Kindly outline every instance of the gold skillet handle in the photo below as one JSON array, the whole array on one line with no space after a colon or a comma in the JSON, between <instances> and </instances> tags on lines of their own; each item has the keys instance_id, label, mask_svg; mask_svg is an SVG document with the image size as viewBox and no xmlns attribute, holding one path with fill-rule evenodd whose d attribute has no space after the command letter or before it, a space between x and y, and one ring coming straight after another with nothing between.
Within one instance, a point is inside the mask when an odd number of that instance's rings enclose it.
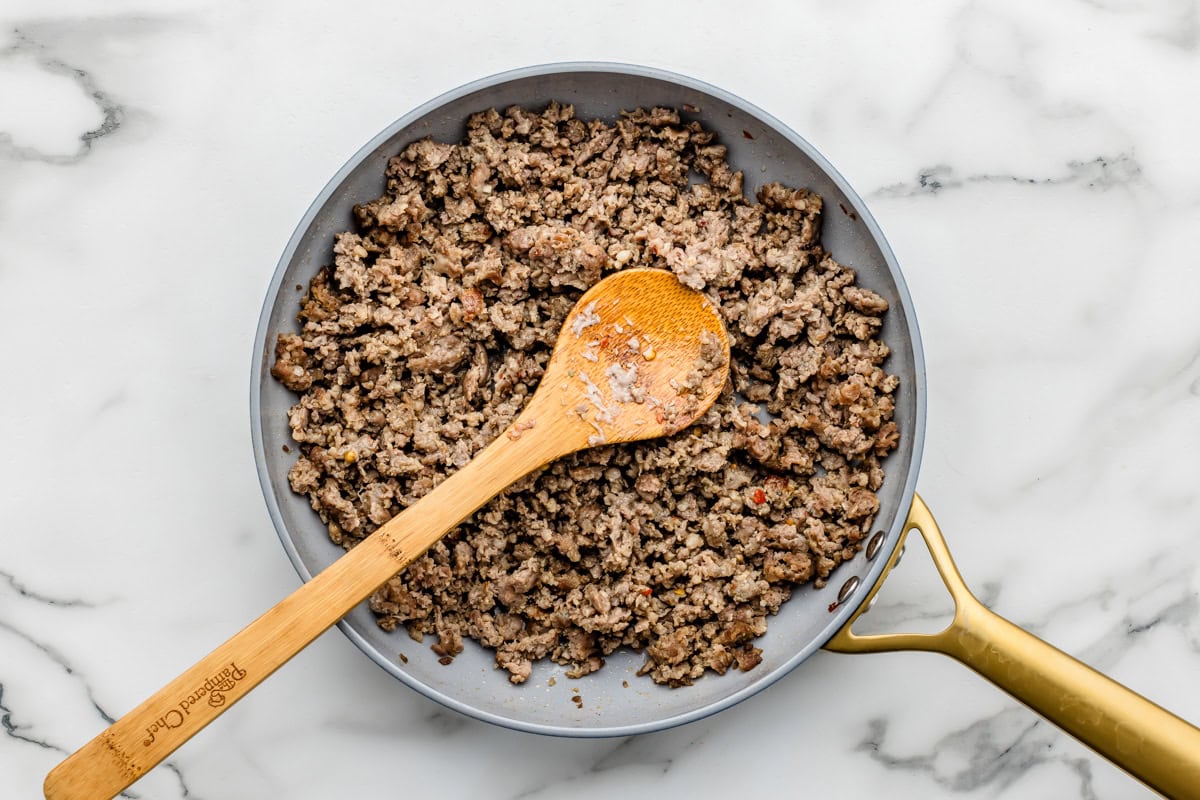
<instances>
[{"instance_id":1,"label":"gold skillet handle","mask_svg":"<svg viewBox=\"0 0 1200 800\"><path fill-rule=\"evenodd\" d=\"M918 495L914 497L901 541L915 528L923 536L938 571L955 603L955 615L949 626L937 634L856 635L851 628L868 606L898 558L900 547L896 548L882 575L850 620L824 647L834 652L855 653L918 650L942 653L961 662L1156 791L1170 798L1200 798L1200 729L991 612L977 600L963 582L930 511Z\"/></svg>"}]
</instances>

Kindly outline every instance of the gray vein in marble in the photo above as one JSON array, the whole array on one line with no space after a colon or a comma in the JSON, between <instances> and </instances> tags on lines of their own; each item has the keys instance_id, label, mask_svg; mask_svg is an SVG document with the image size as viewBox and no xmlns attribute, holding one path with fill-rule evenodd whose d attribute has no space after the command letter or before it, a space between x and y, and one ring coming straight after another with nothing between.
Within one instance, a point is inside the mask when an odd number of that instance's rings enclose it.
<instances>
[{"instance_id":1,"label":"gray vein in marble","mask_svg":"<svg viewBox=\"0 0 1200 800\"><path fill-rule=\"evenodd\" d=\"M670 770L675 760L671 757L648 757L647 748L637 746L646 743L637 737L626 737L620 741L618 745L597 759L592 765L588 772L597 773L634 765L640 765L657 767L664 775ZM669 748L674 752L685 752L693 745L700 741L703 737L698 735L681 747Z\"/></svg>"},{"instance_id":2,"label":"gray vein in marble","mask_svg":"<svg viewBox=\"0 0 1200 800\"><path fill-rule=\"evenodd\" d=\"M52 661L68 675L75 677L79 677L76 672L63 655L49 645L39 641L30 635L3 620L0 620L0 630L5 630L31 645ZM111 724L114 720L103 711L95 699L91 689L86 682L83 682L84 688L91 703L107 723Z\"/></svg>"},{"instance_id":3,"label":"gray vein in marble","mask_svg":"<svg viewBox=\"0 0 1200 800\"><path fill-rule=\"evenodd\" d=\"M1087 188L1102 191L1139 182L1142 175L1142 165L1129 153L1119 153L1114 156L1097 156L1088 160L1072 160L1067 163L1064 173L1054 176L1026 176L1002 173L982 173L959 175L953 166L943 164L920 169L914 181L894 183L871 192L869 196L873 198L895 198L937 195L945 191L980 184L1008 184L1034 186L1082 185Z\"/></svg>"},{"instance_id":4,"label":"gray vein in marble","mask_svg":"<svg viewBox=\"0 0 1200 800\"><path fill-rule=\"evenodd\" d=\"M997 791L1008 787L1035 766L1058 762L1078 775L1080 798L1096 800L1090 763L1085 759L1053 754L1055 740L1064 734L1032 717L1032 712L1017 706L972 723L964 729L952 731L940 738L929 752L911 756L899 756L886 748L889 723L885 718L870 719L867 732L856 748L889 770L927 773L940 787L963 793L994 784ZM1193 567L1181 567L1160 556L1153 556L1123 573L1121 594L1110 586L1102 586L1090 593L1048 607L1042 616L1021 626L1033 631L1047 627L1053 619L1087 607L1107 608L1118 598L1133 607L1151 593L1164 593L1162 602L1143 612L1126 611L1089 645L1075 654L1080 660L1102 670L1110 668L1141 637L1164 626L1178 627L1191 650L1200 653L1200 600L1191 589ZM920 611L909 618L925 618ZM947 764L964 766L948 769Z\"/></svg>"},{"instance_id":5,"label":"gray vein in marble","mask_svg":"<svg viewBox=\"0 0 1200 800\"><path fill-rule=\"evenodd\" d=\"M1161 627L1172 627L1179 628L1184 640L1191 651L1200 653L1200 627L1197 623L1200 618L1200 599L1190 589L1190 576L1180 575L1179 593L1174 600L1165 606L1140 618L1130 613L1125 614L1111 626L1109 630L1094 643L1081 652L1080 659L1090 664L1104 668L1118 660L1120 656L1130 648L1136 639Z\"/></svg>"},{"instance_id":6,"label":"gray vein in marble","mask_svg":"<svg viewBox=\"0 0 1200 800\"><path fill-rule=\"evenodd\" d=\"M1094 466L1104 463L1103 459L1093 459L1092 454L1118 440L1139 435L1143 421L1156 418L1168 406L1187 396L1200 396L1200 340L1179 348L1180 354L1174 363L1148 375L1141 359L1124 374L1115 377L1112 391L1091 399L1091 408L1080 415L1081 425L1074 445L1063 448L1061 458L1039 470L1031 479L1015 486L1012 493L1017 494L1031 490L1041 482L1065 474L1073 464L1080 462ZM1007 500L993 494L993 502L1002 506ZM1139 411L1133 418L1126 412L1132 406Z\"/></svg>"},{"instance_id":7,"label":"gray vein in marble","mask_svg":"<svg viewBox=\"0 0 1200 800\"><path fill-rule=\"evenodd\" d=\"M1166 29L1152 34L1152 37L1173 45L1185 51L1194 52L1200 47L1200 4L1195 0L1182 5L1180 13L1175 19L1168 21Z\"/></svg>"},{"instance_id":8,"label":"gray vein in marble","mask_svg":"<svg viewBox=\"0 0 1200 800\"><path fill-rule=\"evenodd\" d=\"M1005 710L947 734L937 741L929 752L912 756L890 754L886 748L889 723L884 717L868 721L868 730L855 749L868 754L872 760L889 770L925 773L944 789L957 792L966 792L991 786L998 790L1006 789L1035 767L1049 763L1060 763L1076 774L1079 780L1079 797L1085 800L1097 800L1089 761L1083 759L1054 754L1054 741L1060 734L1040 720L1031 720L1029 711L1014 708Z\"/></svg>"},{"instance_id":9,"label":"gray vein in marble","mask_svg":"<svg viewBox=\"0 0 1200 800\"><path fill-rule=\"evenodd\" d=\"M509 800L524 800L544 796L560 796L566 792L559 791L579 781L585 781L594 775L631 766L646 766L657 767L664 776L669 772L674 762L674 758L668 756L656 757L647 757L647 751L651 748L638 746L657 740L646 737L625 737L616 742L615 746L608 749L586 768L561 780L541 784L513 796ZM692 739L688 744L672 750L682 752L701 739L702 735Z\"/></svg>"},{"instance_id":10,"label":"gray vein in marble","mask_svg":"<svg viewBox=\"0 0 1200 800\"><path fill-rule=\"evenodd\" d=\"M946 608L934 609L930 607L932 601L921 600L913 601L885 601L887 586L886 581L878 596L880 600L876 605L864 613L863 620L874 627L890 630L899 629L919 623L936 622L949 623L953 615L952 599L941 583L935 580L930 583L936 582L935 590L941 590L945 595ZM1000 598L1002 586L998 581L987 581L980 584L978 591L971 590L983 605L990 608L994 606Z\"/></svg>"},{"instance_id":11,"label":"gray vein in marble","mask_svg":"<svg viewBox=\"0 0 1200 800\"><path fill-rule=\"evenodd\" d=\"M1033 43L1024 31L1009 18L997 14L976 2L968 2L951 17L946 31L954 43L951 59L923 100L914 106L905 129L910 133L926 118L932 108L941 98L961 70L969 69L1005 85L1014 96L1024 102L1035 100L1035 85L1025 65ZM979 30L985 30L992 36L1001 37L1005 40L1003 64L996 64L994 54L989 58L983 56L972 47L969 41Z\"/></svg>"},{"instance_id":12,"label":"gray vein in marble","mask_svg":"<svg viewBox=\"0 0 1200 800\"><path fill-rule=\"evenodd\" d=\"M185 779L181 769L174 762L165 762L158 768L166 769L174 774L179 785L181 798L194 798L200 800L197 796L193 795Z\"/></svg>"},{"instance_id":13,"label":"gray vein in marble","mask_svg":"<svg viewBox=\"0 0 1200 800\"><path fill-rule=\"evenodd\" d=\"M85 608L94 608L105 604L74 597L55 597L30 589L13 574L4 570L0 570L0 580L6 583L18 596L38 602L62 608L80 607Z\"/></svg>"},{"instance_id":14,"label":"gray vein in marble","mask_svg":"<svg viewBox=\"0 0 1200 800\"><path fill-rule=\"evenodd\" d=\"M61 165L77 163L90 153L95 141L111 134L120 128L125 116L125 109L116 100L100 87L94 78L88 71L72 65L48 52L48 48L25 33L20 26L12 29L15 42L0 52L0 60L22 55L31 56L41 68L48 72L66 77L74 81L87 96L97 105L103 116L103 122L96 128L82 132L79 136L80 144L75 153L66 155L44 152L35 147L17 145L9 132L0 131L0 157L20 161L30 161Z\"/></svg>"},{"instance_id":15,"label":"gray vein in marble","mask_svg":"<svg viewBox=\"0 0 1200 800\"><path fill-rule=\"evenodd\" d=\"M124 405L128 400L127 392L123 389L119 390L105 397L98 405L95 414L96 418L102 416L113 409Z\"/></svg>"},{"instance_id":16,"label":"gray vein in marble","mask_svg":"<svg viewBox=\"0 0 1200 800\"><path fill-rule=\"evenodd\" d=\"M66 755L68 751L44 740L27 735L21 731L32 727L27 724L21 724L13 720L14 712L5 702L5 685L0 681L0 725L3 729L6 736L24 742L32 744L44 749L53 750Z\"/></svg>"},{"instance_id":17,"label":"gray vein in marble","mask_svg":"<svg viewBox=\"0 0 1200 800\"><path fill-rule=\"evenodd\" d=\"M40 652L69 676L79 680L94 711L99 715L106 725L110 725L116 720L104 710L96 699L89 683L80 676L63 655L51 646L40 641L7 622L0 620L0 630L4 630L23 640ZM71 751L43 740L25 736L13 736L24 741L31 742L45 749L51 749L66 755ZM12 724L13 709L4 706L5 721L4 726L7 733L12 736L14 730L28 729L33 726Z\"/></svg>"},{"instance_id":18,"label":"gray vein in marble","mask_svg":"<svg viewBox=\"0 0 1200 800\"><path fill-rule=\"evenodd\" d=\"M1087 646L1072 654L1092 667L1102 670L1109 669L1142 636L1163 626L1178 628L1189 648L1200 654L1200 598L1191 589L1194 566L1181 565L1159 554L1150 556L1141 563L1130 564L1120 575L1121 592L1113 586L1105 584L1084 595L1048 606L1040 617L1017 623L1024 629L1036 633L1049 627L1056 618L1068 617L1074 613L1108 609L1118 599L1123 600L1128 608L1135 606L1151 593L1164 595L1160 604L1142 613L1127 610Z\"/></svg>"},{"instance_id":19,"label":"gray vein in marble","mask_svg":"<svg viewBox=\"0 0 1200 800\"><path fill-rule=\"evenodd\" d=\"M1084 5L1099 11L1127 15L1136 12L1152 12L1161 8L1166 12L1159 21L1160 29L1146 34L1147 38L1159 40L1175 46L1186 51L1195 51L1200 43L1200 5L1195 0L1171 3L1150 3L1128 2L1114 3L1103 0L1080 0ZM1177 13L1172 13L1174 9L1178 9Z\"/></svg>"},{"instance_id":20,"label":"gray vein in marble","mask_svg":"<svg viewBox=\"0 0 1200 800\"><path fill-rule=\"evenodd\" d=\"M69 662L64 655L51 646L37 639L5 621L0 619L0 629L8 632L31 645L67 675L79 681L92 708L106 725L115 723L115 718L106 711L95 698L92 687ZM35 727L30 723L16 722L16 713L8 703L13 702L6 697L3 676L0 676L0 728L6 737L65 755L73 751L28 733ZM175 775L180 791L179 798L194 798L181 769L173 762L163 762L159 768L165 768ZM127 790L118 796L137 800L142 796L133 791Z\"/></svg>"},{"instance_id":21,"label":"gray vein in marble","mask_svg":"<svg viewBox=\"0 0 1200 800\"><path fill-rule=\"evenodd\" d=\"M462 714L445 710L441 708L437 708L424 718L424 721L430 729L438 735L448 736L457 732L465 727L468 723L468 718Z\"/></svg>"},{"instance_id":22,"label":"gray vein in marble","mask_svg":"<svg viewBox=\"0 0 1200 800\"><path fill-rule=\"evenodd\" d=\"M1057 98L1046 97L1040 76L1030 63L1030 57L1039 49L1040 43L1035 34L1009 17L977 2L968 2L954 13L948 26L948 33L953 42L952 56L922 101L916 104L905 128L910 133L929 116L934 106L942 102L955 80L967 72L972 77L1001 87L1017 104L1046 120L1109 117L1103 110ZM1136 183L1142 179L1143 170L1129 143L1121 152L1071 159L1066 162L1064 172L1057 175L1026 175L1004 172L982 172L963 175L951 164L934 164L919 170L915 180L898 182L879 188L868 196L878 198L926 196L975 185L1000 184L1033 186L1077 185L1100 191ZM981 38L988 46L979 47Z\"/></svg>"}]
</instances>

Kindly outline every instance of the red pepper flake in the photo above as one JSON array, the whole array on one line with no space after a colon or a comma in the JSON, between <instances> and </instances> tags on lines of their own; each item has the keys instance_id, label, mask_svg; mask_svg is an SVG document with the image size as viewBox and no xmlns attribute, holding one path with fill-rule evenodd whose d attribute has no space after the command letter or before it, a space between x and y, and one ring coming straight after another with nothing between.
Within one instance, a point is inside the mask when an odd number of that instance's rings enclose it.
<instances>
[{"instance_id":1,"label":"red pepper flake","mask_svg":"<svg viewBox=\"0 0 1200 800\"><path fill-rule=\"evenodd\" d=\"M827 611L831 613L836 610L839 604L835 601L828 606Z\"/></svg>"},{"instance_id":2,"label":"red pepper flake","mask_svg":"<svg viewBox=\"0 0 1200 800\"><path fill-rule=\"evenodd\" d=\"M656 422L661 423L665 422L665 415L661 409L656 409L655 416Z\"/></svg>"},{"instance_id":3,"label":"red pepper flake","mask_svg":"<svg viewBox=\"0 0 1200 800\"><path fill-rule=\"evenodd\" d=\"M600 347L603 348L608 346L610 341L610 337L606 336L600 340Z\"/></svg>"},{"instance_id":4,"label":"red pepper flake","mask_svg":"<svg viewBox=\"0 0 1200 800\"><path fill-rule=\"evenodd\" d=\"M644 596L648 597L652 595L652 589L647 587L639 591Z\"/></svg>"},{"instance_id":5,"label":"red pepper flake","mask_svg":"<svg viewBox=\"0 0 1200 800\"><path fill-rule=\"evenodd\" d=\"M758 504L762 504L766 502L766 496L764 490L759 488L754 491L752 497L753 501Z\"/></svg>"}]
</instances>

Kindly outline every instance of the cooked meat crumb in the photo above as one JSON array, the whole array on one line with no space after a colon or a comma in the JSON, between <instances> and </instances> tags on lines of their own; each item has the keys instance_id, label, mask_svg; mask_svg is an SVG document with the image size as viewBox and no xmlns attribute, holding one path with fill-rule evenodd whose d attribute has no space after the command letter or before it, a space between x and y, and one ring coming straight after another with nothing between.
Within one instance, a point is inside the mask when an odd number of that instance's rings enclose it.
<instances>
[{"instance_id":1,"label":"cooked meat crumb","mask_svg":"<svg viewBox=\"0 0 1200 800\"><path fill-rule=\"evenodd\" d=\"M293 491L307 495L335 542L349 548L459 468L510 425L538 383L564 319L583 291L605 275L628 266L667 268L721 309L732 344L731 385L696 425L667 438L632 444L604 445L562 459L503 492L376 593L369 602L383 629L404 628L417 641L432 633L435 652L449 663L469 637L490 649L515 684L529 679L534 661L551 658L574 680L599 668L615 649L628 646L646 655L640 673L669 686L688 685L709 671L750 670L762 660L755 642L798 583L824 584L834 567L857 553L877 511L882 458L898 444L892 399L899 380L882 368L889 349L877 338L887 302L821 249L821 197L771 182L750 202L715 135L667 108L626 111L614 122L577 119L571 106L552 103L540 113L516 107L473 114L463 143L414 142L388 162L385 195L355 207L356 230L336 235L331 262L310 281L299 315L301 333L280 335L272 375L300 395L289 417L301 454L288 475ZM683 375L676 388L688 392L694 376Z\"/></svg>"}]
</instances>

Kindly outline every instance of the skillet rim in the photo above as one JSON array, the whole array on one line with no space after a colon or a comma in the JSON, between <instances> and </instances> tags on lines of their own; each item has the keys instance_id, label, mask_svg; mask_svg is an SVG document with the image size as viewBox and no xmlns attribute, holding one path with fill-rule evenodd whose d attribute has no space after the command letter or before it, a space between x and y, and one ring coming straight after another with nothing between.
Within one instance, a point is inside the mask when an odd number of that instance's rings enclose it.
<instances>
[{"instance_id":1,"label":"skillet rim","mask_svg":"<svg viewBox=\"0 0 1200 800\"><path fill-rule=\"evenodd\" d=\"M755 118L805 154L852 202L881 255L894 283L909 331L914 373L908 377L915 393L911 456L908 460L900 501L882 544L850 600L838 606L818 633L771 673L743 688L686 712L636 724L589 727L573 727L516 720L481 709L419 681L377 650L344 619L336 625L371 660L406 685L438 703L473 718L513 730L572 738L605 738L661 731L701 719L733 706L777 683L824 645L852 617L877 582L900 538L915 491L921 462L926 424L927 388L922 343L914 306L896 257L869 209L851 185L815 147L776 117L740 97L707 82L659 68L619 62L575 61L546 63L503 71L455 87L412 109L379 132L353 154L323 187L297 224L280 257L265 296L254 341L250 394L251 432L257 475L270 518L287 556L304 583L313 577L288 531L273 492L273 482L268 469L262 420L261 385L273 347L267 340L272 312L280 296L283 278L309 228L357 165L409 126L463 96L512 81L563 73L611 73L662 81L713 96Z\"/></svg>"}]
</instances>

